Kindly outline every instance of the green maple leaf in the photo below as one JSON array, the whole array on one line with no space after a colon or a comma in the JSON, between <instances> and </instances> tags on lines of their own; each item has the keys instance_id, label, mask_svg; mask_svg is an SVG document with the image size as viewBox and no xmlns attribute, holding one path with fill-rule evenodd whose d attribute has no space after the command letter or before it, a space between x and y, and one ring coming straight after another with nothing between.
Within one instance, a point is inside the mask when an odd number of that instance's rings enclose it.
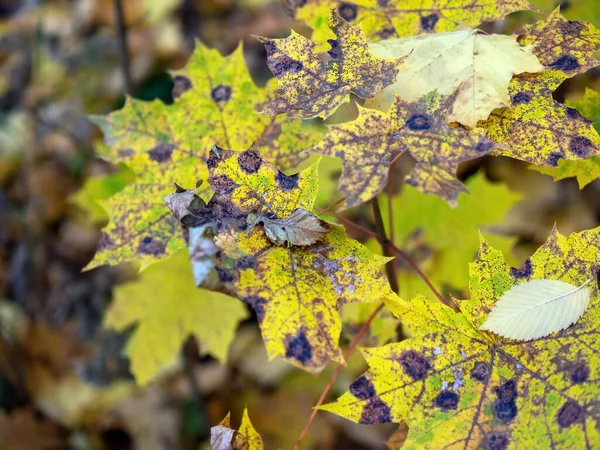
<instances>
[{"instance_id":1,"label":"green maple leaf","mask_svg":"<svg viewBox=\"0 0 600 450\"><path fill-rule=\"evenodd\" d=\"M137 325L124 351L131 360L131 370L139 384L144 385L151 381L160 371L177 358L181 347L189 335L197 336L201 353L209 353L222 362L226 361L229 347L234 338L238 323L247 316L246 308L236 299L222 293L196 288L187 252L183 250L168 260L151 266L142 272L139 280L119 287L115 291L115 297L104 318L104 326L120 331L127 330L133 323Z\"/></svg>"},{"instance_id":2,"label":"green maple leaf","mask_svg":"<svg viewBox=\"0 0 600 450\"><path fill-rule=\"evenodd\" d=\"M329 41L331 48L328 52L329 60L325 61L317 54L314 42L292 31L290 37L282 39L260 38L267 52L267 60L269 67L279 82L279 89L274 99L265 107L264 112L270 114L292 112L301 118L328 117L341 105L347 101L351 92L362 98L369 98L395 80L402 59L388 60L374 56L370 51L363 33L360 27L351 26L333 10L328 23L335 34L335 39Z\"/></svg>"},{"instance_id":3,"label":"green maple leaf","mask_svg":"<svg viewBox=\"0 0 600 450\"><path fill-rule=\"evenodd\" d=\"M336 7L338 12L345 20L362 24L367 38L371 41L415 35L423 33L435 33L452 31L463 25L474 27L485 21L501 19L508 14L521 10L535 10L527 0L497 0L493 1L477 0L391 0L387 1L367 0L357 0L350 2L339 0L309 0L296 10L296 17L306 22L313 30L313 39L324 42L331 34L327 28L325 19L332 7Z\"/></svg>"},{"instance_id":4,"label":"green maple leaf","mask_svg":"<svg viewBox=\"0 0 600 450\"><path fill-rule=\"evenodd\" d=\"M499 251L482 241L478 258L470 267L471 300L460 301L461 313L420 296L408 302L390 303L391 310L412 330L412 338L402 342L362 351L371 369L352 384L349 391L334 403L321 407L357 422L374 423L406 421L410 429L405 448L478 448L542 448L552 445L557 448L590 447L600 439L598 402L600 387L596 375L600 370L598 321L600 317L600 298L596 278L600 264L600 228L564 237L554 230L546 243L519 269L510 268ZM478 330L499 298L513 286L532 279L548 279L559 280L578 286L591 279L591 304L581 319L566 330L528 342L517 342Z\"/></svg>"},{"instance_id":5,"label":"green maple leaf","mask_svg":"<svg viewBox=\"0 0 600 450\"><path fill-rule=\"evenodd\" d=\"M136 180L116 195L102 202L111 219L106 229L98 252L89 267L107 263L117 263L134 259L141 260L142 268L183 248L185 244L176 221L163 203L163 197L173 192L173 182L183 186L191 186L207 176L206 163L209 150L215 143L228 147L245 148L254 142L259 150L281 165L282 169L289 169L302 161L300 150L319 140L319 134L310 123L292 120L286 116L270 117L258 113L269 100L275 88L275 81L270 82L263 90L253 83L245 64L241 46L227 57L198 44L186 67L174 75L174 104L166 105L159 101L145 102L129 98L123 108L104 117L98 116L92 118L102 129L110 149L107 157L110 161L126 163L137 176Z\"/></svg>"},{"instance_id":6,"label":"green maple leaf","mask_svg":"<svg viewBox=\"0 0 600 450\"><path fill-rule=\"evenodd\" d=\"M250 233L243 227L227 227L220 230L214 240L222 252L216 266L220 280L226 289L253 307L256 312L269 357L283 356L291 363L313 373L320 371L330 360L343 361L338 341L341 330L340 310L343 304L355 302L372 302L394 295L380 268L390 259L373 254L358 242L347 237L342 227L321 222L329 231L314 244L302 246L278 246L268 239L262 227L254 227ZM317 163L294 175L283 174L251 148L244 152L219 150L209 158L210 182L220 205L219 211L234 217L245 217L252 211L273 219L284 219L300 207L310 212L317 196Z\"/></svg>"}]
</instances>

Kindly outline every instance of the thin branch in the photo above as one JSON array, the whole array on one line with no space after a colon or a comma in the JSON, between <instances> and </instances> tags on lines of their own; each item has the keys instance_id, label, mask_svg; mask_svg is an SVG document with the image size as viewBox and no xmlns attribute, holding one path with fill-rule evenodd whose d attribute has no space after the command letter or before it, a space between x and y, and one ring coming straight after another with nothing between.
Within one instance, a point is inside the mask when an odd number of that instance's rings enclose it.
<instances>
[{"instance_id":1,"label":"thin branch","mask_svg":"<svg viewBox=\"0 0 600 450\"><path fill-rule=\"evenodd\" d=\"M371 199L371 203L380 242L384 255L388 257L392 256L390 249L391 242L387 239L385 228L382 216L377 197ZM399 292L399 287L397 278L397 274L390 260L386 265L386 273L391 287L394 292Z\"/></svg>"},{"instance_id":2,"label":"thin branch","mask_svg":"<svg viewBox=\"0 0 600 450\"><path fill-rule=\"evenodd\" d=\"M342 203L345 199L345 197L342 197L335 202L331 204L319 212L318 215L322 215L328 212L336 206Z\"/></svg>"},{"instance_id":3,"label":"thin branch","mask_svg":"<svg viewBox=\"0 0 600 450\"><path fill-rule=\"evenodd\" d=\"M130 61L127 43L127 31L125 23L123 6L122 4L122 0L114 0L114 4L116 16L116 21L119 40L119 47L124 86L125 93L128 95L132 95L132 80L130 68Z\"/></svg>"}]
</instances>

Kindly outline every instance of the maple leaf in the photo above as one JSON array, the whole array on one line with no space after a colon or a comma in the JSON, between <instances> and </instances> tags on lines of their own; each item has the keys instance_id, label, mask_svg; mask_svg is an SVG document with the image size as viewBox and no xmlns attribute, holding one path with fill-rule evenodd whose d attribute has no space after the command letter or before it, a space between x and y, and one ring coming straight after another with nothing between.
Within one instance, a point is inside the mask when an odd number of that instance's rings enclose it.
<instances>
[{"instance_id":1,"label":"maple leaf","mask_svg":"<svg viewBox=\"0 0 600 450\"><path fill-rule=\"evenodd\" d=\"M217 266L218 275L225 288L253 307L256 312L270 359L280 354L293 364L312 372L320 371L329 360L343 361L338 343L341 328L340 309L344 303L374 301L393 294L380 269L389 259L374 254L357 242L347 237L342 227L327 223L328 231L313 245L281 247L273 243L261 228L256 227L249 232L244 227L221 229L214 241L222 251ZM285 218L300 207L311 212L317 193L318 163L294 175L284 175L251 148L243 153L217 149L208 160L210 174L209 181L225 210L241 216L255 213L275 219Z\"/></svg>"},{"instance_id":2,"label":"maple leaf","mask_svg":"<svg viewBox=\"0 0 600 450\"><path fill-rule=\"evenodd\" d=\"M131 361L131 370L140 385L144 385L151 381L162 369L177 358L181 346L190 334L198 337L200 350L204 353L209 353L221 361L226 361L229 345L233 339L238 323L247 316L246 308L237 300L222 293L196 288L187 252L181 251L168 260L153 265L141 272L139 280L119 287L115 290L115 297L105 316L104 326L123 332L133 324L138 323L125 350Z\"/></svg>"},{"instance_id":3,"label":"maple leaf","mask_svg":"<svg viewBox=\"0 0 600 450\"><path fill-rule=\"evenodd\" d=\"M230 419L230 413L223 419L219 425L211 428L211 437L210 442L211 446L211 450L263 450L264 446L262 438L255 429L250 420L247 408L245 408L240 426L237 432L231 428Z\"/></svg>"},{"instance_id":4,"label":"maple leaf","mask_svg":"<svg viewBox=\"0 0 600 450\"><path fill-rule=\"evenodd\" d=\"M320 134L313 125L300 121L292 121L287 116L269 117L258 113L268 101L275 88L275 81L268 84L264 90L255 86L245 65L241 46L229 56L224 57L198 43L186 67L174 75L174 104L166 105L159 101L145 102L128 98L123 108L106 116L95 116L91 119L100 126L110 147L107 157L110 161L126 163L137 176L134 182L117 194L102 203L111 218L98 251L89 268L106 263L116 263L140 258L142 269L148 264L172 254L185 246L183 236L177 233L178 225L163 203L163 197L172 192L173 183L188 187L207 175L205 162L210 148L216 143L228 147L245 148L255 141L259 150L281 165L283 169L292 167L303 159L299 151L318 141Z\"/></svg>"},{"instance_id":5,"label":"maple leaf","mask_svg":"<svg viewBox=\"0 0 600 450\"><path fill-rule=\"evenodd\" d=\"M363 352L371 369L350 385L350 392L323 408L358 422L371 423L406 421L410 429L405 448L478 447L505 448L509 447L540 448L550 445L565 447L594 442L600 437L597 430L600 387L593 376L600 368L598 331L597 326L600 314L600 296L596 280L597 271L600 267L600 228L564 237L554 230L546 243L519 269L511 268L500 253L482 240L478 258L470 267L471 300L460 301L461 313L420 296L408 302L390 303L390 307L412 331L412 339ZM500 297L513 286L534 279L558 279L577 286L591 278L591 306L576 324L561 332L529 342L517 342L477 330Z\"/></svg>"},{"instance_id":6,"label":"maple leaf","mask_svg":"<svg viewBox=\"0 0 600 450\"><path fill-rule=\"evenodd\" d=\"M576 176L580 189L583 189L586 185L600 177L600 157L593 156L585 160L566 161L562 159L558 161L558 167L541 167L531 166L531 169L538 171L544 174L551 175L555 180L559 180ZM576 108L585 117L595 121L594 127L597 132L600 127L598 120L600 117L600 93L587 88L584 97L577 100L570 100L566 102L567 107Z\"/></svg>"},{"instance_id":7,"label":"maple leaf","mask_svg":"<svg viewBox=\"0 0 600 450\"><path fill-rule=\"evenodd\" d=\"M307 0L296 10L296 17L306 22L313 30L313 39L325 41L330 35L329 30L325 27L323 17L326 17L332 6L336 7L340 15L347 21L361 23L369 40L376 41L389 38L416 35L422 33L438 33L452 31L464 24L473 27L483 22L500 19L513 12L523 10L536 10L527 0L497 0L490 2L486 0L368 0L357 0L350 2L339 0Z\"/></svg>"},{"instance_id":8,"label":"maple leaf","mask_svg":"<svg viewBox=\"0 0 600 450\"><path fill-rule=\"evenodd\" d=\"M392 206L394 213L394 228L396 245L405 250L425 272L430 280L439 292L445 295L449 288L456 292L465 289L468 285L468 263L472 260L478 249L478 229L484 231L488 241L506 255L510 255L510 250L517 239L494 234L492 226L503 220L506 214L522 196L511 191L504 184L490 183L481 171L467 180L466 185L470 194L460 194L456 208L452 208L444 201L436 196L426 195L411 186L405 186L401 194L394 196ZM427 292L428 288L409 266L402 266L402 260L398 258L396 264L399 270L400 297L411 298L418 293ZM388 222L388 212L384 207L383 214L384 223Z\"/></svg>"},{"instance_id":9,"label":"maple leaf","mask_svg":"<svg viewBox=\"0 0 600 450\"><path fill-rule=\"evenodd\" d=\"M443 198L452 205L456 205L456 200L459 193L466 190L455 174L459 163L482 156L494 149L495 145L486 138L484 130L469 131L459 127L451 128L445 118L445 112L453 101L452 97L441 98L435 91L427 96L415 102L406 102L397 97L392 107L387 115L376 110L360 109L360 116L354 121L329 127L329 132L310 152L342 158L343 166L339 187L345 196L346 207L354 206L375 197L386 185L391 158L402 151L408 151L416 161L416 166L407 178L407 183L427 193L432 193Z\"/></svg>"},{"instance_id":10,"label":"maple leaf","mask_svg":"<svg viewBox=\"0 0 600 450\"><path fill-rule=\"evenodd\" d=\"M386 86L393 82L397 74L402 59L387 60L373 56L369 50L363 33L360 27L351 26L333 9L328 24L337 37L328 41L332 49L328 50L329 60L324 62L316 52L316 43L293 31L288 38L279 39L259 38L264 44L267 54L267 64L280 84L276 97L263 109L266 114L277 114L293 111L298 117L311 118L319 116L327 118L342 104L347 101L350 91L364 99L371 97Z\"/></svg>"},{"instance_id":11,"label":"maple leaf","mask_svg":"<svg viewBox=\"0 0 600 450\"><path fill-rule=\"evenodd\" d=\"M437 90L441 96L456 96L448 118L449 122L457 122L473 128L479 120L485 120L493 109L509 105L508 84L514 75L525 72L541 72L544 68L531 52L531 47L522 47L517 42L516 36L494 35L483 35L477 30L468 29L455 32L396 39L370 44L370 48L376 56L395 58L410 54L400 68L396 81L368 102L366 106L372 106L384 110L392 103L395 94L407 101L415 101L431 91Z\"/></svg>"}]
</instances>

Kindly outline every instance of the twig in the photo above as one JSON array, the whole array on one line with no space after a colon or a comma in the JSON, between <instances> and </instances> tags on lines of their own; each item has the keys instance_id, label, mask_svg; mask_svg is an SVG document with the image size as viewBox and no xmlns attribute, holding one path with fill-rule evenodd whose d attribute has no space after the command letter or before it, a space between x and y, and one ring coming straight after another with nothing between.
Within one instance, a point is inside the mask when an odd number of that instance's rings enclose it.
<instances>
[{"instance_id":1,"label":"twig","mask_svg":"<svg viewBox=\"0 0 600 450\"><path fill-rule=\"evenodd\" d=\"M125 23L123 6L122 4L122 0L114 0L114 4L116 16L117 28L119 39L119 45L121 64L124 83L124 90L127 95L132 95L132 79L130 70L129 55L127 44L127 31Z\"/></svg>"},{"instance_id":2,"label":"twig","mask_svg":"<svg viewBox=\"0 0 600 450\"><path fill-rule=\"evenodd\" d=\"M319 212L318 215L322 215L334 208L336 206L343 202L345 199L345 197L342 197L335 202L331 204Z\"/></svg>"},{"instance_id":3,"label":"twig","mask_svg":"<svg viewBox=\"0 0 600 450\"><path fill-rule=\"evenodd\" d=\"M376 197L371 200L372 208L378 233L379 239L384 255L388 257L392 256L390 249L391 242L387 239L385 228L382 216L377 197ZM397 278L397 274L391 261L386 264L386 273L391 287L394 292L399 292L399 287Z\"/></svg>"}]
</instances>

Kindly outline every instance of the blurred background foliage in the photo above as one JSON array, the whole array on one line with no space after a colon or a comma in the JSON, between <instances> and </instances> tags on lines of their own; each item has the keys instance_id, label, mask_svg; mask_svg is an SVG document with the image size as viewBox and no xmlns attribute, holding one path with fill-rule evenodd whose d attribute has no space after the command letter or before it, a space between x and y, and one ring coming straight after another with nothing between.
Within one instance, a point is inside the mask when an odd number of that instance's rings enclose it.
<instances>
[{"instance_id":1,"label":"blurred background foliage","mask_svg":"<svg viewBox=\"0 0 600 450\"><path fill-rule=\"evenodd\" d=\"M0 449L206 449L209 430L231 410L237 426L245 403L268 448L292 448L334 367L328 367L317 379L277 360L268 363L256 321L251 318L240 325L226 366L198 354L198 342L187 340L180 359L144 390L136 387L122 353L128 334L105 331L100 325L115 286L135 277L130 266L104 267L82 272L97 248L106 215L94 202L112 195L133 179L126 166L115 166L102 159L101 133L85 117L90 114L105 114L122 106L126 89L122 64L122 42L113 0L0 0L0 411ZM132 96L145 100L157 99L171 103L173 84L168 71L183 67L197 39L227 55L242 41L249 70L259 85L270 77L263 48L251 35L283 37L293 28L309 37L310 29L288 17L290 1L266 0L122 0ZM517 161L500 158L483 158L461 166L460 177L465 180L479 171L493 182L503 181L519 200L492 229L508 240L513 263L520 263L545 240L554 222L563 234L594 227L600 223L600 184L597 180L580 191L574 178L556 182ZM404 427L356 425L321 412L304 442L305 448L381 448L387 439L390 448L398 448L406 431ZM422 242L422 232L413 216L396 242L423 268L436 274L436 264L445 259ZM589 20L600 28L600 3L596 0L564 0L559 6L569 20ZM576 99L587 87L599 88L598 72L592 71L565 83L556 93L557 100ZM319 202L322 207L339 198L334 192L340 164L329 158L323 164ZM375 321L362 345L379 344L397 338L397 321L384 315ZM332 397L346 390L350 381L365 368L361 357L354 354L331 392ZM349 307L341 343L347 345L371 311ZM513 30L538 18L535 14L513 14L505 21L485 25L494 31ZM355 208L346 213L354 222L373 229L369 208ZM396 223L403 221L403 206L410 202L410 191L395 199ZM468 239L451 225L435 239ZM547 12L559 5L555 0L533 0L534 5ZM348 227L349 235L377 248L362 232ZM400 278L412 291L411 276ZM407 167L395 166L393 170L403 173Z\"/></svg>"}]
</instances>

